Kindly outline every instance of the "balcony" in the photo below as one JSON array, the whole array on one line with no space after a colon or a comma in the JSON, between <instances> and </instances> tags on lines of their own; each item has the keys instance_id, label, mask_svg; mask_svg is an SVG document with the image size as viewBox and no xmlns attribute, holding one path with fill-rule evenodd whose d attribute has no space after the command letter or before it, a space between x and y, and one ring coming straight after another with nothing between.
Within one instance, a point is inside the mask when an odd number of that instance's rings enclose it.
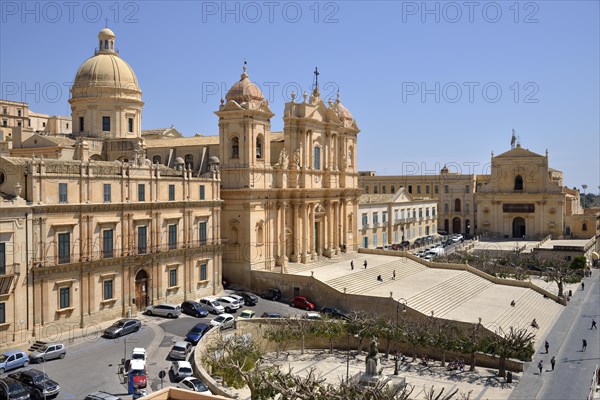
<instances>
[{"instance_id":1,"label":"balcony","mask_svg":"<svg viewBox=\"0 0 600 400\"><path fill-rule=\"evenodd\" d=\"M367 223L363 223L362 228L362 230L366 230L371 228L371 224Z\"/></svg>"}]
</instances>

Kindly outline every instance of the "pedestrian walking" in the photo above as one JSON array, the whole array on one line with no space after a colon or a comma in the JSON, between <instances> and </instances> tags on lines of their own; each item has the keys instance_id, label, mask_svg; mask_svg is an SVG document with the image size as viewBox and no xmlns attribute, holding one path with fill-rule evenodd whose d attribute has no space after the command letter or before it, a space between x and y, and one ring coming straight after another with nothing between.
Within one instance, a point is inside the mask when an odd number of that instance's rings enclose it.
<instances>
[{"instance_id":1,"label":"pedestrian walking","mask_svg":"<svg viewBox=\"0 0 600 400\"><path fill-rule=\"evenodd\" d=\"M364 260L363 267L364 265L364 269L367 269L367 260Z\"/></svg>"},{"instance_id":2,"label":"pedestrian walking","mask_svg":"<svg viewBox=\"0 0 600 400\"><path fill-rule=\"evenodd\" d=\"M383 282L383 279L381 275L378 275L377 278L378 281Z\"/></svg>"},{"instance_id":3,"label":"pedestrian walking","mask_svg":"<svg viewBox=\"0 0 600 400\"><path fill-rule=\"evenodd\" d=\"M543 369L543 360L540 360L538 363L538 368L541 376Z\"/></svg>"},{"instance_id":4,"label":"pedestrian walking","mask_svg":"<svg viewBox=\"0 0 600 400\"><path fill-rule=\"evenodd\" d=\"M545 341L545 346L546 354L548 354L549 350L549 342L547 341Z\"/></svg>"},{"instance_id":5,"label":"pedestrian walking","mask_svg":"<svg viewBox=\"0 0 600 400\"><path fill-rule=\"evenodd\" d=\"M586 339L582 339L582 352L584 352L585 351L587 346L587 342Z\"/></svg>"},{"instance_id":6,"label":"pedestrian walking","mask_svg":"<svg viewBox=\"0 0 600 400\"><path fill-rule=\"evenodd\" d=\"M585 286L583 281L581 284L581 288L583 292Z\"/></svg>"},{"instance_id":7,"label":"pedestrian walking","mask_svg":"<svg viewBox=\"0 0 600 400\"><path fill-rule=\"evenodd\" d=\"M394 269L393 272L392 279L395 280L396 278L396 272Z\"/></svg>"},{"instance_id":8,"label":"pedestrian walking","mask_svg":"<svg viewBox=\"0 0 600 400\"><path fill-rule=\"evenodd\" d=\"M595 319L592 319L592 324L590 329L597 329L597 327Z\"/></svg>"},{"instance_id":9,"label":"pedestrian walking","mask_svg":"<svg viewBox=\"0 0 600 400\"><path fill-rule=\"evenodd\" d=\"M351 266L351 270L354 270L354 264L352 259L350 264Z\"/></svg>"},{"instance_id":10,"label":"pedestrian walking","mask_svg":"<svg viewBox=\"0 0 600 400\"><path fill-rule=\"evenodd\" d=\"M555 361L555 356L552 357L550 362L551 362L552 371L554 371L555 367L556 359Z\"/></svg>"}]
</instances>

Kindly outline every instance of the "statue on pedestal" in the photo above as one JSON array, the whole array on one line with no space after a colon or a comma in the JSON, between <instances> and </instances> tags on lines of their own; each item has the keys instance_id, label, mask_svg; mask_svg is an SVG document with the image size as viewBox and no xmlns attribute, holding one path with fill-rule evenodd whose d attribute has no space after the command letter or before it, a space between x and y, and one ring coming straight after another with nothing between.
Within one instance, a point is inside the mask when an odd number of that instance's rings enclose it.
<instances>
[{"instance_id":1,"label":"statue on pedestal","mask_svg":"<svg viewBox=\"0 0 600 400\"><path fill-rule=\"evenodd\" d=\"M370 345L370 349L365 361L366 365L366 375L377 375L379 367L380 361L380 356L378 352L378 343L376 337L374 337Z\"/></svg>"}]
</instances>

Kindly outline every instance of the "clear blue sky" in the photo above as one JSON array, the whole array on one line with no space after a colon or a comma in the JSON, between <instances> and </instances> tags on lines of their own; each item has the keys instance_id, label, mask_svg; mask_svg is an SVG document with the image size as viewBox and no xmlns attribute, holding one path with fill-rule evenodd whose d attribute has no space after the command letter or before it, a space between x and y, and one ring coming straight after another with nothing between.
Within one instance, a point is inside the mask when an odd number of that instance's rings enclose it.
<instances>
[{"instance_id":1,"label":"clear blue sky","mask_svg":"<svg viewBox=\"0 0 600 400\"><path fill-rule=\"evenodd\" d=\"M0 1L0 66L1 98L30 102L31 110L52 114L70 115L67 88L80 64L94 52L97 32L107 24L115 31L121 56L136 70L144 99L143 129L174 126L185 135L218 133L215 111L228 88L239 78L244 58L248 61L248 73L270 99L273 111L272 130L282 130L282 109L291 89L310 91L315 66L319 66L321 94L331 96L339 88L342 101L353 113L360 127L358 154L359 170L376 170L379 175L410 173L434 172L446 163L485 172L492 150L496 155L510 148L511 129L515 129L523 146L542 155L548 147L551 167L564 171L567 186L588 185L588 191L598 192L600 163L599 1L478 2L303 1L213 2L181 1L14 2Z\"/></svg>"}]
</instances>

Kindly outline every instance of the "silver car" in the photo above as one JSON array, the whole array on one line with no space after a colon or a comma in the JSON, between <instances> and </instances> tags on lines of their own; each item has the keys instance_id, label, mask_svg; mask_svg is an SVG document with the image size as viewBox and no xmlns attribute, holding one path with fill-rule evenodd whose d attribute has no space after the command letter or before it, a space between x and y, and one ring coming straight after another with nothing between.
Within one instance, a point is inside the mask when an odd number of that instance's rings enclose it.
<instances>
[{"instance_id":1,"label":"silver car","mask_svg":"<svg viewBox=\"0 0 600 400\"><path fill-rule=\"evenodd\" d=\"M166 317L171 318L176 318L181 314L181 310L179 304L161 304L157 305L153 305L146 308L146 314L150 316L154 315Z\"/></svg>"},{"instance_id":2,"label":"silver car","mask_svg":"<svg viewBox=\"0 0 600 400\"><path fill-rule=\"evenodd\" d=\"M30 360L33 362L43 362L54 359L63 359L66 354L66 349L63 343L35 343L31 348L32 351L29 355Z\"/></svg>"},{"instance_id":3,"label":"silver car","mask_svg":"<svg viewBox=\"0 0 600 400\"><path fill-rule=\"evenodd\" d=\"M173 360L186 360L188 356L192 349L192 343L183 341L179 341L174 344L168 356Z\"/></svg>"}]
</instances>

